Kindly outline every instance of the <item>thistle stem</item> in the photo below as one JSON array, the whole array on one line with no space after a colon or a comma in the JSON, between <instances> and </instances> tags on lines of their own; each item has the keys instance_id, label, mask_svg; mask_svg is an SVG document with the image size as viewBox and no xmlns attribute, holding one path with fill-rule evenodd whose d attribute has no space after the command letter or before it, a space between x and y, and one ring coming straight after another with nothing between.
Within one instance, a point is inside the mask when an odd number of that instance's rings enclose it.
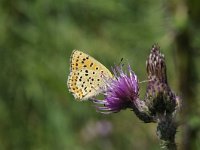
<instances>
[{"instance_id":1,"label":"thistle stem","mask_svg":"<svg viewBox=\"0 0 200 150\"><path fill-rule=\"evenodd\" d=\"M162 142L161 145L168 150L176 150L177 148L175 141L175 136L177 128L177 123L170 117L168 117L164 116L166 117L160 119L162 119L159 123L158 121L157 131L157 135Z\"/></svg>"}]
</instances>

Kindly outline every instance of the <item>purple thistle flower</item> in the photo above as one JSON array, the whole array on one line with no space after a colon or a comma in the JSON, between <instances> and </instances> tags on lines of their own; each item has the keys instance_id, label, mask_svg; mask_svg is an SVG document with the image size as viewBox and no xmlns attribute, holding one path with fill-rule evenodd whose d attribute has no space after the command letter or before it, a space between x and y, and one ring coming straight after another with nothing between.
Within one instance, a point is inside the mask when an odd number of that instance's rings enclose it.
<instances>
[{"instance_id":1,"label":"purple thistle flower","mask_svg":"<svg viewBox=\"0 0 200 150\"><path fill-rule=\"evenodd\" d=\"M128 73L124 72L122 68L122 66L118 66L113 69L114 74L114 78L107 80L106 81L106 89L104 93L105 98L104 100L100 100L94 99L93 102L95 102L97 105L97 110L98 110L103 113L119 112L120 110L128 108L132 108L134 106L138 104L139 105L138 99L139 93L138 95L139 90L138 81L137 77L133 71L132 71L130 66L128 66Z\"/></svg>"}]
</instances>

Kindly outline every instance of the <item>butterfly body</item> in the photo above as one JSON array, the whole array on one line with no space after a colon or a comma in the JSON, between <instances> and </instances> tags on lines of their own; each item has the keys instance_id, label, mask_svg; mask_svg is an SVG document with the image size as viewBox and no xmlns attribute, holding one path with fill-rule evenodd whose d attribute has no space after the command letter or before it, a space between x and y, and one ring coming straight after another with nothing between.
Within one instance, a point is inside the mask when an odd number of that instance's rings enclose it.
<instances>
[{"instance_id":1,"label":"butterfly body","mask_svg":"<svg viewBox=\"0 0 200 150\"><path fill-rule=\"evenodd\" d=\"M105 82L107 78L112 78L112 75L110 71L103 65L95 59L92 57L78 50L74 50L71 55L70 62L70 76L69 74L67 83L69 91L72 92L75 98L81 100L86 100L91 98L102 92L103 88L104 87L106 83Z\"/></svg>"}]
</instances>

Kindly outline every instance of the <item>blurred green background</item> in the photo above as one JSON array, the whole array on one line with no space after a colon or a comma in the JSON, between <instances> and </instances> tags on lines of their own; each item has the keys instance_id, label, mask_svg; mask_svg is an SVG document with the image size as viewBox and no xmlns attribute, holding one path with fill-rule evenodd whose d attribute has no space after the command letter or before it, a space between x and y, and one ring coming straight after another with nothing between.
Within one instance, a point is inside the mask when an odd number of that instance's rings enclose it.
<instances>
[{"instance_id":1,"label":"blurred green background","mask_svg":"<svg viewBox=\"0 0 200 150\"><path fill-rule=\"evenodd\" d=\"M19 0L0 0L0 67L1 71L0 76L0 150L7 150L100 150L125 150L140 149L144 150L148 149L153 150L160 149L160 142L156 135L156 124L143 124L130 110L122 111L119 113L108 115L97 113L93 105L89 102L77 102L68 91L66 83L69 72L69 59L73 49L79 49L91 55L109 68L124 58L124 62L131 64L132 68L138 76L140 81L147 79L145 63L151 47L154 43L158 43L161 47L161 51L165 54L167 66L168 77L170 86L182 97L186 107L183 111L183 125L178 129L177 138L176 140L180 149L186 149L188 145L192 149L200 149L200 132L199 101L200 83L198 78L200 71L199 65L200 31L199 27L200 9L200 2L197 0L186 1L180 0L171 1L147 0L136 1L132 0ZM145 93L146 83L140 84L140 97L143 98Z\"/></svg>"}]
</instances>

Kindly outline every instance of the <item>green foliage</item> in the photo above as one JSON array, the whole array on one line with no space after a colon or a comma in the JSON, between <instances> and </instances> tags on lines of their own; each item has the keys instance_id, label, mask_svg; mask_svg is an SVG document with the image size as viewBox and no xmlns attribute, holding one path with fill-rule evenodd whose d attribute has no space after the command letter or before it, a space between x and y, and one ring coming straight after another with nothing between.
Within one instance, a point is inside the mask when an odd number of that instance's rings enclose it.
<instances>
[{"instance_id":1,"label":"green foliage","mask_svg":"<svg viewBox=\"0 0 200 150\"><path fill-rule=\"evenodd\" d=\"M72 96L68 91L66 84L67 76L69 73L69 61L70 55L73 49L79 49L91 55L110 68L114 63L118 63L123 56L125 63L129 62L141 81L146 79L145 62L150 50L151 46L155 42L159 43L163 52L166 56L167 60L169 79L173 87L177 88L177 83L176 78L171 78L176 75L174 63L172 59L173 52L169 51L171 42L171 36L168 32L168 25L170 25L164 13L165 8L161 2L157 0L151 1L144 0L140 1L123 0L119 1L115 0L90 0L86 1L76 0L62 0L58 1L50 0L36 0L32 1L22 0L0 0L0 66L1 70L0 77L0 149L29 150L55 150L53 149L94 150L149 149L159 149L158 143L153 125L148 126L139 122L132 112L126 111L108 116L96 113L94 107L88 102L76 102ZM96 129L97 122L106 121L110 122L112 127L111 131L106 135L97 134ZM141 89L145 89L145 84L141 85ZM199 40L195 39L196 46ZM141 91L142 98L144 91ZM91 122L95 125L90 126Z\"/></svg>"}]
</instances>

